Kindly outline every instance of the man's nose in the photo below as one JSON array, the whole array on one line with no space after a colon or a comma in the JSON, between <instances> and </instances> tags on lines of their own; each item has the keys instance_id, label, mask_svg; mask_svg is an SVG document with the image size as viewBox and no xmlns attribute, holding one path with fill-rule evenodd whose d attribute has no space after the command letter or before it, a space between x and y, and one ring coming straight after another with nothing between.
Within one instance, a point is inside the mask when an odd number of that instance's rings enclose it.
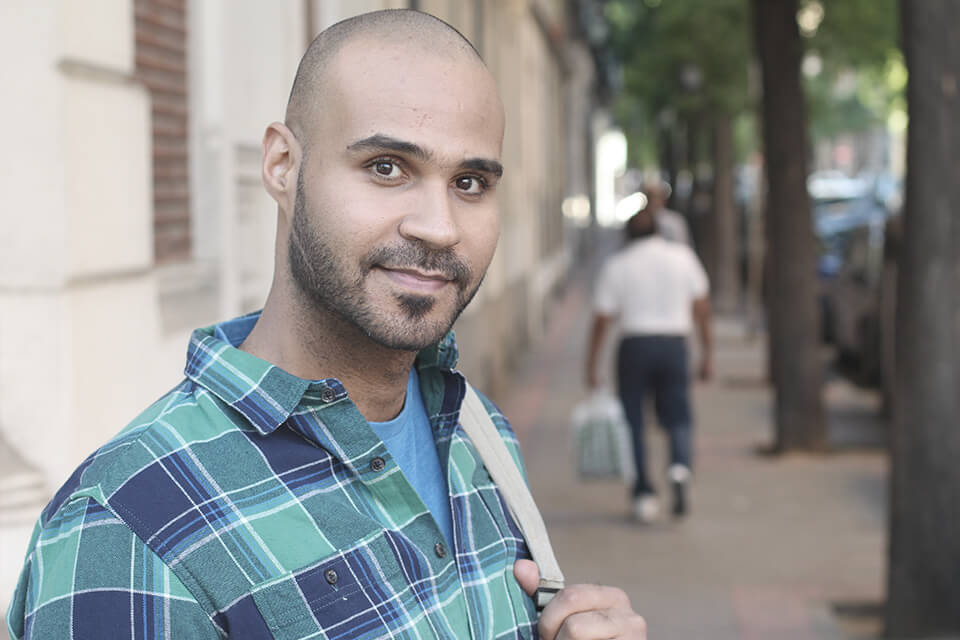
<instances>
[{"instance_id":1,"label":"man's nose","mask_svg":"<svg viewBox=\"0 0 960 640\"><path fill-rule=\"evenodd\" d=\"M460 231L455 218L455 213L447 183L439 181L424 182L419 198L415 200L413 210L407 213L401 221L399 231L405 238L419 241L432 248L437 249L448 248L460 243Z\"/></svg>"}]
</instances>

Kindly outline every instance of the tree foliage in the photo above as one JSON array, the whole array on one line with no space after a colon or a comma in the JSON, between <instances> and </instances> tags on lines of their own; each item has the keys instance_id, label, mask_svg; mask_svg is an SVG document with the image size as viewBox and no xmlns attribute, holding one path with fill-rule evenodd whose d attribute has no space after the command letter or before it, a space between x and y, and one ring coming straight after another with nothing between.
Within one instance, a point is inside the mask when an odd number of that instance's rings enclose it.
<instances>
[{"instance_id":1,"label":"tree foliage","mask_svg":"<svg viewBox=\"0 0 960 640\"><path fill-rule=\"evenodd\" d=\"M809 40L807 49L818 51L825 61L838 67L863 69L884 65L890 53L898 53L898 13L896 0L807 0L801 4L801 13L814 5L820 5L822 19L812 34L808 34Z\"/></svg>"},{"instance_id":2,"label":"tree foliage","mask_svg":"<svg viewBox=\"0 0 960 640\"><path fill-rule=\"evenodd\" d=\"M622 91L617 106L617 114L632 143L641 142L638 137L650 140L649 130L666 118L686 120L718 110L734 116L749 106L748 73L750 50L747 7L744 0L712 0L708 3L691 0L612 0L605 5L605 13L610 25L610 45L622 67Z\"/></svg>"},{"instance_id":3,"label":"tree foliage","mask_svg":"<svg viewBox=\"0 0 960 640\"><path fill-rule=\"evenodd\" d=\"M856 132L883 125L891 110L904 108L905 69L898 45L898 25L896 0L845 0L841 2L827 2L823 0L808 0L802 4L800 15L801 28L805 27L808 70L805 84L812 135L816 138L836 136L841 133ZM815 17L820 18L807 25Z\"/></svg>"},{"instance_id":4,"label":"tree foliage","mask_svg":"<svg viewBox=\"0 0 960 640\"><path fill-rule=\"evenodd\" d=\"M752 109L755 92L749 73L752 57L748 0L607 0L604 11L610 27L608 45L622 67L622 87L616 103L616 115L636 151L650 153L651 132L667 117L685 120L719 110L735 117ZM811 131L814 137L828 137L881 125L892 109L903 109L904 68L898 45L898 25L896 0L803 0L798 19L813 22L813 28L803 31L805 47L816 73L807 75L805 82Z\"/></svg>"},{"instance_id":5,"label":"tree foliage","mask_svg":"<svg viewBox=\"0 0 960 640\"><path fill-rule=\"evenodd\" d=\"M606 5L606 13L611 25L612 44L624 66L624 88L628 93L642 97L655 109L669 107L685 112L709 107L735 111L746 104L749 45L746 8L743 0L714 0L707 4L694 0L671 0L664 2L640 2L636 0L614 0Z\"/></svg>"}]
</instances>

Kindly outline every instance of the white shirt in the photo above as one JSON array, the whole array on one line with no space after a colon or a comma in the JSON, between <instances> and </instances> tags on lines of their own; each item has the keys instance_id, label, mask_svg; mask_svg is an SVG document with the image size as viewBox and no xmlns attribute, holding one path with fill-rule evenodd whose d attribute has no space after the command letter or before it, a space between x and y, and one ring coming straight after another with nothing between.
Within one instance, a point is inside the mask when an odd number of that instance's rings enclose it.
<instances>
[{"instance_id":1,"label":"white shirt","mask_svg":"<svg viewBox=\"0 0 960 640\"><path fill-rule=\"evenodd\" d=\"M655 236L636 240L610 258L604 266L598 279L594 299L594 310L601 315L619 315L620 325L624 334L657 335L687 335L693 328L692 305L694 300L705 297L709 291L708 278L697 256L688 246Z\"/></svg>"},{"instance_id":2,"label":"white shirt","mask_svg":"<svg viewBox=\"0 0 960 640\"><path fill-rule=\"evenodd\" d=\"M690 236L687 222L683 215L670 209L662 208L654 215L658 233L665 239L683 244L690 245Z\"/></svg>"}]
</instances>

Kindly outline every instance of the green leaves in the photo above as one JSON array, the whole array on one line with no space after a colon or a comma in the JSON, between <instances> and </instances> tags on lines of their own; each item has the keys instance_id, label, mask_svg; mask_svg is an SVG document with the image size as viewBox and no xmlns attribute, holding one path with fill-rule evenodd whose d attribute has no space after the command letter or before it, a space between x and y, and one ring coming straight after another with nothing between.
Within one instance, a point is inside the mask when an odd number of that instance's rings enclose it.
<instances>
[{"instance_id":1,"label":"green leaves","mask_svg":"<svg viewBox=\"0 0 960 640\"><path fill-rule=\"evenodd\" d=\"M808 0L805 5L816 3L822 6L823 18L815 33L806 40L808 55L817 57L822 67L820 73L808 76L805 83L808 99L811 128L814 137L830 137L841 133L861 131L883 123L892 110L904 108L905 68L898 46L898 17L896 0Z\"/></svg>"},{"instance_id":2,"label":"green leaves","mask_svg":"<svg viewBox=\"0 0 960 640\"><path fill-rule=\"evenodd\" d=\"M747 105L747 73L750 51L747 8L744 0L665 0L661 2L634 0L612 0L606 4L605 12L611 26L611 45L623 67L624 90L631 96L646 103L653 112L669 106L681 114L706 109L738 110Z\"/></svg>"},{"instance_id":3,"label":"green leaves","mask_svg":"<svg viewBox=\"0 0 960 640\"><path fill-rule=\"evenodd\" d=\"M748 0L607 0L603 9L610 28L607 44L621 64L623 83L615 111L634 145L637 132L644 132L646 145L665 109L674 119L689 120L719 110L735 117L751 108L756 88L751 86L749 71L753 57L750 8ZM800 6L806 52L818 58L813 66L819 72L806 78L812 132L816 135L833 135L839 131L860 129L881 122L903 98L902 63L898 48L898 16L896 0L806 0ZM836 90L851 74L855 77L850 91Z\"/></svg>"}]
</instances>

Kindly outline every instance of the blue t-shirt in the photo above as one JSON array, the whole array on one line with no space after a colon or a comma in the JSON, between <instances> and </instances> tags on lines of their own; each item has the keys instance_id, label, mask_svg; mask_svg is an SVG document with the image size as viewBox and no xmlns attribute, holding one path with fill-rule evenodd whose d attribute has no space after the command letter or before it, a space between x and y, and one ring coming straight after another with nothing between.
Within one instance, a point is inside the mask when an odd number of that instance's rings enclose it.
<instances>
[{"instance_id":1,"label":"blue t-shirt","mask_svg":"<svg viewBox=\"0 0 960 640\"><path fill-rule=\"evenodd\" d=\"M427 413L423 404L418 377L415 369L411 368L403 408L396 418L385 422L369 422L372 428L384 442L389 452L430 511L449 543L453 542L452 518L448 495L448 486L440 462Z\"/></svg>"}]
</instances>

